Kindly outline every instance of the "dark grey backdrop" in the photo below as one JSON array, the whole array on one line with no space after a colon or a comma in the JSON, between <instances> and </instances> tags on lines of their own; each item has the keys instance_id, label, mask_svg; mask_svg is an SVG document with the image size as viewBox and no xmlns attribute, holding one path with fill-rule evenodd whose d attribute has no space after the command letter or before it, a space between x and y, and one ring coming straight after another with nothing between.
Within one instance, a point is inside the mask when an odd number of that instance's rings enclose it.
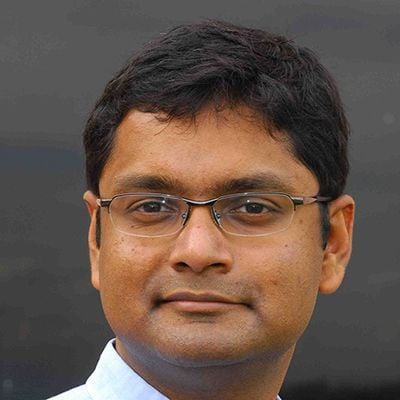
<instances>
[{"instance_id":1,"label":"dark grey backdrop","mask_svg":"<svg viewBox=\"0 0 400 400\"><path fill-rule=\"evenodd\" d=\"M315 0L227 1L89 1L18 1L2 0L0 7L0 183L0 306L1 324L0 353L0 396L5 399L40 398L82 382L93 366L99 352L111 334L103 319L96 292L90 287L85 235L88 221L81 197L84 188L81 131L87 114L110 77L143 42L177 24L196 20L200 17L213 17L282 33L316 50L338 80L353 131L351 146L352 170L347 191L355 196L358 204L353 258L343 287L333 296L321 297L309 329L300 343L286 382L287 393L297 384L316 382L322 387L380 385L400 380L400 301L399 234L400 54L400 4L399 0L331 1Z\"/></svg>"}]
</instances>

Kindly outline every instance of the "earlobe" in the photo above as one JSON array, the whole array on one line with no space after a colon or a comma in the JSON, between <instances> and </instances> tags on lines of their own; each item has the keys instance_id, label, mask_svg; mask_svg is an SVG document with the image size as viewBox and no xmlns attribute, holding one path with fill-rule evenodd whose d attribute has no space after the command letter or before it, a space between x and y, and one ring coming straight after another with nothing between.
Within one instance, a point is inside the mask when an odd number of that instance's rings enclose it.
<instances>
[{"instance_id":1,"label":"earlobe","mask_svg":"<svg viewBox=\"0 0 400 400\"><path fill-rule=\"evenodd\" d=\"M327 244L324 253L319 289L320 293L330 294L336 291L342 283L351 254L352 248L352 240L354 219L355 205L353 198L347 195L343 195L330 203L329 208L330 229Z\"/></svg>"},{"instance_id":2,"label":"earlobe","mask_svg":"<svg viewBox=\"0 0 400 400\"><path fill-rule=\"evenodd\" d=\"M86 191L83 197L89 213L90 218L90 222L88 234L88 240L89 252L91 271L91 281L93 286L97 289L99 289L99 252L100 250L97 244L96 235L96 228L97 220L96 216L99 211L98 207L96 203L96 196L90 191Z\"/></svg>"}]
</instances>

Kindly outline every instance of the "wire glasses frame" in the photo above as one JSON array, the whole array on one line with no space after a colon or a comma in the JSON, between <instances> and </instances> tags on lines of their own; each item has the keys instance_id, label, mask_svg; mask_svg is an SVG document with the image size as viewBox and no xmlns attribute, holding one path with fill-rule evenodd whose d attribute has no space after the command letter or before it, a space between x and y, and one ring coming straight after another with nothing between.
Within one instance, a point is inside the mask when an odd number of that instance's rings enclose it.
<instances>
[{"instance_id":1,"label":"wire glasses frame","mask_svg":"<svg viewBox=\"0 0 400 400\"><path fill-rule=\"evenodd\" d=\"M107 208L113 225L115 229L128 235L139 237L161 237L173 235L182 230L189 218L193 207L210 207L211 215L215 224L222 230L230 235L255 237L260 236L265 236L285 230L289 227L297 206L329 202L333 198L321 196L293 196L279 192L247 192L241 193L224 195L209 200L197 201L173 195L160 193L126 193L118 194L110 198L100 198L96 200L98 207Z\"/></svg>"}]
</instances>

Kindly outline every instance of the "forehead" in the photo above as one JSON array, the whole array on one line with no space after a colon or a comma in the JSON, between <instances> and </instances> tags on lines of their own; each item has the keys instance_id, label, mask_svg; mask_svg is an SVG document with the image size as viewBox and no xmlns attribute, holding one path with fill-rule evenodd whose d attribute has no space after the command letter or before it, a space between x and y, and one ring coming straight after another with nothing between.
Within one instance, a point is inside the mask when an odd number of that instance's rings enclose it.
<instances>
[{"instance_id":1,"label":"forehead","mask_svg":"<svg viewBox=\"0 0 400 400\"><path fill-rule=\"evenodd\" d=\"M240 180L244 190L277 190L289 192L303 192L315 194L318 186L312 173L294 157L286 134L282 132L269 132L262 118L245 108L236 108L217 112L213 109L205 109L193 120L174 120L166 121L160 115L133 110L128 113L117 129L112 151L103 170L100 181L100 192L109 194L146 189L157 190L157 186L168 191L179 192L187 196L192 194L196 196L223 194L218 192L234 191Z\"/></svg>"}]
</instances>

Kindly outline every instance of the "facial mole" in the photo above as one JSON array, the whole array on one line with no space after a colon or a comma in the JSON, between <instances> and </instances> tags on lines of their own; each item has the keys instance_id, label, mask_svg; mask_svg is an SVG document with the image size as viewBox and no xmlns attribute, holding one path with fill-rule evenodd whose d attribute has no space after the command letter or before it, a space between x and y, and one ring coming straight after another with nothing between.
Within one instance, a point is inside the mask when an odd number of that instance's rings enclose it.
<instances>
[{"instance_id":1,"label":"facial mole","mask_svg":"<svg viewBox=\"0 0 400 400\"><path fill-rule=\"evenodd\" d=\"M269 281L272 286L278 286L279 284L279 279L275 279L277 278L273 279L269 279L271 280Z\"/></svg>"}]
</instances>

